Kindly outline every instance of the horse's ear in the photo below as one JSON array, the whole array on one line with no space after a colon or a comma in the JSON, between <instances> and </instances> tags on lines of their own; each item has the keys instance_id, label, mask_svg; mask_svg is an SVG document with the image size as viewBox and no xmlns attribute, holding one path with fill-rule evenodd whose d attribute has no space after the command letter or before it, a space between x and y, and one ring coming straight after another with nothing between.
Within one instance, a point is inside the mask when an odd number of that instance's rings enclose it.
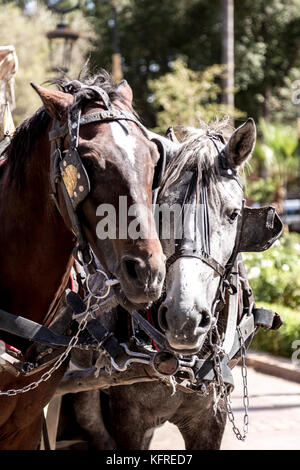
<instances>
[{"instance_id":1,"label":"horse's ear","mask_svg":"<svg viewBox=\"0 0 300 470\"><path fill-rule=\"evenodd\" d=\"M37 85L31 82L31 85L40 97L49 115L55 120L62 121L66 116L67 111L70 105L73 103L74 99L73 95L56 90L48 89Z\"/></svg>"},{"instance_id":2,"label":"horse's ear","mask_svg":"<svg viewBox=\"0 0 300 470\"><path fill-rule=\"evenodd\" d=\"M256 141L256 126L254 120L250 117L246 122L236 129L230 138L225 148L225 153L229 161L231 167L235 168L245 163L248 158L250 157L255 145Z\"/></svg>"},{"instance_id":3,"label":"horse's ear","mask_svg":"<svg viewBox=\"0 0 300 470\"><path fill-rule=\"evenodd\" d=\"M118 85L117 88L117 92L128 102L131 107L132 105L133 97L133 93L131 88L127 81L126 80L122 80Z\"/></svg>"}]
</instances>

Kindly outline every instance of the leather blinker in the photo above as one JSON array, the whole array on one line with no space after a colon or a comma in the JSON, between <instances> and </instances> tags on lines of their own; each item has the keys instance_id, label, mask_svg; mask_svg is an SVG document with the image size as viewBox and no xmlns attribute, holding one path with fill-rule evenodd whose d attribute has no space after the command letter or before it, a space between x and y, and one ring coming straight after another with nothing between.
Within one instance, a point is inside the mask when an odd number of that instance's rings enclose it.
<instances>
[{"instance_id":1,"label":"leather blinker","mask_svg":"<svg viewBox=\"0 0 300 470\"><path fill-rule=\"evenodd\" d=\"M243 212L243 217L242 228L238 251L241 252L257 252L264 251L271 247L275 241L279 238L283 230L283 224L274 207L270 206L255 208L244 207Z\"/></svg>"}]
</instances>

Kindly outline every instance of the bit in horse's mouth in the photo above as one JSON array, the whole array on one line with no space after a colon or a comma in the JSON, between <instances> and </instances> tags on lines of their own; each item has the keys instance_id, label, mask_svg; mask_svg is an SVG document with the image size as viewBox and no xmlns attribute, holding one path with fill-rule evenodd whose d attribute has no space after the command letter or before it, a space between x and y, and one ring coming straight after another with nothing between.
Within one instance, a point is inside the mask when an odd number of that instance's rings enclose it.
<instances>
[{"instance_id":1,"label":"bit in horse's mouth","mask_svg":"<svg viewBox=\"0 0 300 470\"><path fill-rule=\"evenodd\" d=\"M175 354L185 356L192 356L196 354L198 354L201 349L201 345L200 348L188 349L175 349L174 347L170 347L170 348Z\"/></svg>"},{"instance_id":2,"label":"bit in horse's mouth","mask_svg":"<svg viewBox=\"0 0 300 470\"><path fill-rule=\"evenodd\" d=\"M197 346L191 348L186 345L182 344L182 348L176 347L170 344L170 342L168 338L168 334L166 334L166 336L170 350L177 354L179 354L185 356L192 356L199 353L202 349L207 335L203 335L203 338L199 341Z\"/></svg>"},{"instance_id":3,"label":"bit in horse's mouth","mask_svg":"<svg viewBox=\"0 0 300 470\"><path fill-rule=\"evenodd\" d=\"M154 301L152 297L157 297L157 290L155 289L150 289L148 288L143 290L142 294L144 294L145 301L143 302L133 302L124 292L120 284L118 284L113 286L114 292L117 298L120 303L125 309L129 309L142 310L144 309L150 304Z\"/></svg>"},{"instance_id":4,"label":"bit in horse's mouth","mask_svg":"<svg viewBox=\"0 0 300 470\"><path fill-rule=\"evenodd\" d=\"M114 286L113 287L114 291L118 301L119 301L120 305L127 310L133 309L136 310L145 309L148 304L149 303L145 303L141 304L141 303L136 304L130 301L125 294L122 289L120 285L119 284Z\"/></svg>"}]
</instances>

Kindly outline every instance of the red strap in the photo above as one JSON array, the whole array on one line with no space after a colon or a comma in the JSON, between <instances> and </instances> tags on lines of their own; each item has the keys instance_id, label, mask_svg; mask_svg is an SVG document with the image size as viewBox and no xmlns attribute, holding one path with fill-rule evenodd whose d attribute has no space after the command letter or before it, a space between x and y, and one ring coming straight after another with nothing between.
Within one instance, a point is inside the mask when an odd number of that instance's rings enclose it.
<instances>
[{"instance_id":1,"label":"red strap","mask_svg":"<svg viewBox=\"0 0 300 470\"><path fill-rule=\"evenodd\" d=\"M75 289L74 280L71 272L70 275L70 279L71 289L74 293L75 291Z\"/></svg>"},{"instance_id":2,"label":"red strap","mask_svg":"<svg viewBox=\"0 0 300 470\"><path fill-rule=\"evenodd\" d=\"M4 344L5 348L14 352L18 354L21 354L21 351L18 349L8 344L2 340L0 340L0 342Z\"/></svg>"},{"instance_id":3,"label":"red strap","mask_svg":"<svg viewBox=\"0 0 300 470\"><path fill-rule=\"evenodd\" d=\"M240 320L242 316L242 305L241 290L239 285L238 290L238 319Z\"/></svg>"},{"instance_id":4,"label":"red strap","mask_svg":"<svg viewBox=\"0 0 300 470\"><path fill-rule=\"evenodd\" d=\"M146 307L146 310L147 320L151 325L150 311L149 307ZM159 351L159 349L155 341L153 339L152 341L153 345L156 351Z\"/></svg>"}]
</instances>

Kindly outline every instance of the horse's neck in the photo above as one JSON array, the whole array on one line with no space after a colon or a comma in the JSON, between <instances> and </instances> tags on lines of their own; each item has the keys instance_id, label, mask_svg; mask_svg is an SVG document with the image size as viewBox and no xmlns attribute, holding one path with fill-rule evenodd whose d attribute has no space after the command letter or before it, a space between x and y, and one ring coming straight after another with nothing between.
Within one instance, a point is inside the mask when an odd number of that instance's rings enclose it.
<instances>
[{"instance_id":1,"label":"horse's neck","mask_svg":"<svg viewBox=\"0 0 300 470\"><path fill-rule=\"evenodd\" d=\"M67 228L50 197L49 177L50 150L46 136L39 141L24 170L24 184L20 191L15 185L11 185L6 175L1 179L2 199L0 206L0 219L1 223L0 240L0 257L1 261L0 278L0 307L13 313L20 314L35 321L42 322L46 315L50 305L59 288L68 268L73 247L72 234Z\"/></svg>"}]
</instances>

